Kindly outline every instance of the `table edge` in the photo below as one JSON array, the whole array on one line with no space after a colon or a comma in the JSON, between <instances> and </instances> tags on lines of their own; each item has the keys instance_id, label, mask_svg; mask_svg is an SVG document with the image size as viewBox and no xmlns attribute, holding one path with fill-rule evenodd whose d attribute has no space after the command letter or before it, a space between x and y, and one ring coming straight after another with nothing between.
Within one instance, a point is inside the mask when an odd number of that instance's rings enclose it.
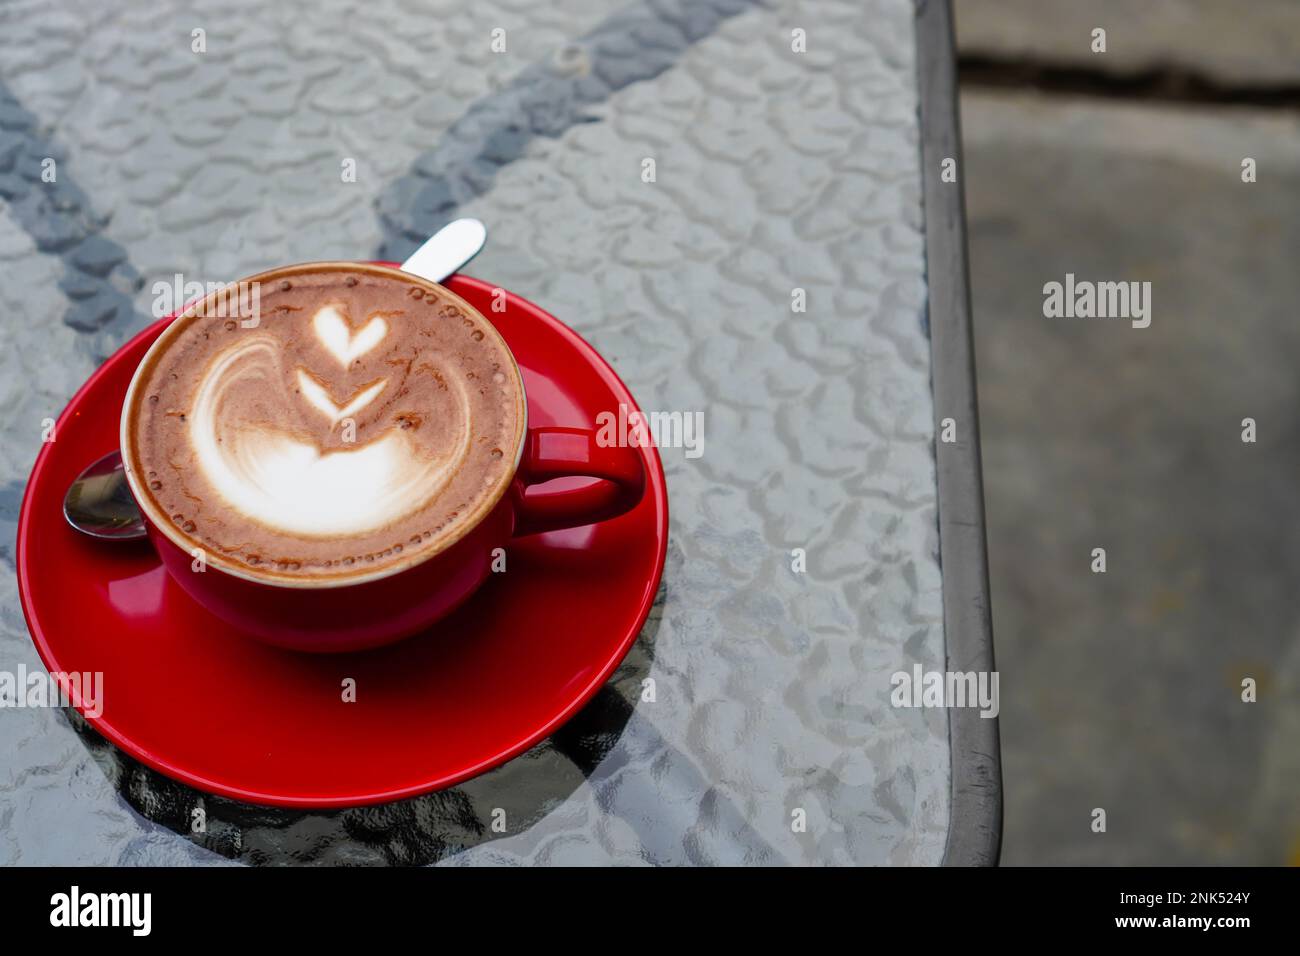
<instances>
[{"instance_id":1,"label":"table edge","mask_svg":"<svg viewBox=\"0 0 1300 956\"><path fill-rule=\"evenodd\" d=\"M953 14L951 0L914 0L923 193L928 314L931 343L939 538L947 671L994 672L994 661L970 298ZM998 718L982 718L977 707L949 707L950 815L943 864L947 866L990 866L998 864L1002 834L1002 785ZM937 440L945 417L956 420L957 440L950 444ZM946 157L957 160L957 182L941 182L941 163Z\"/></svg>"}]
</instances>

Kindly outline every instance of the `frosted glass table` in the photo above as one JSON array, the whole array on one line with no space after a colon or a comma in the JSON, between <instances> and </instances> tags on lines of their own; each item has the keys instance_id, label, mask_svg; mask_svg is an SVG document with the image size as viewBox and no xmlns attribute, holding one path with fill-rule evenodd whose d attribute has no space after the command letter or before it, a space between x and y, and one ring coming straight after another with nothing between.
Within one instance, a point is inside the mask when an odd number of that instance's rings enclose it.
<instances>
[{"instance_id":1,"label":"frosted glass table","mask_svg":"<svg viewBox=\"0 0 1300 956\"><path fill-rule=\"evenodd\" d=\"M941 177L944 159L959 161L949 11L942 2L813 0L774 7L742 0L590 0L561 4L431 2L267 4L221 0L199 16L183 4L36 1L0 6L0 522L0 670L40 666L19 610L13 570L14 523L41 431L98 363L153 318L154 283L176 275L226 281L284 262L345 258L399 259L450 218L475 215L493 228L488 249L467 270L529 297L573 326L610 360L646 409L704 414L703 454L663 448L672 522L668 561L655 613L614 680L560 733L524 756L453 790L387 806L323 813L270 810L204 796L138 765L63 710L0 709L0 863L879 864L991 863L997 859L1001 805L996 723L971 710L891 706L892 673L992 669L960 186ZM191 809L202 801L207 832L190 834ZM493 808L507 810L507 832L490 827ZM935 441L949 418L954 442Z\"/></svg>"}]
</instances>

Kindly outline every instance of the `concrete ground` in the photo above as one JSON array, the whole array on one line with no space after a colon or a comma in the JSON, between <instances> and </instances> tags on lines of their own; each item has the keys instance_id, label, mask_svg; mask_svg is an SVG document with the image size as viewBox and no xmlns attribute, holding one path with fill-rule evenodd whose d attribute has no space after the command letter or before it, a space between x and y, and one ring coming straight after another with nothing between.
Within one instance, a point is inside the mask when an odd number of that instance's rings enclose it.
<instances>
[{"instance_id":1,"label":"concrete ground","mask_svg":"<svg viewBox=\"0 0 1300 956\"><path fill-rule=\"evenodd\" d=\"M1300 864L1300 498L1295 487L1300 468L1300 272L1300 115L1287 108L1144 101L967 85L962 94L967 199L996 648L1001 675L1006 864ZM1219 86L1290 83L1299 69L1300 3L1265 3L1259 22L1230 26L1227 3L1151 3L1139 22L1117 5L1054 2L957 4L962 53L983 63L1025 60L1089 67L1087 21L1108 17L1110 45L1127 59L1105 69L1177 69L1212 77ZM1126 321L1044 318L1042 286L1071 272L1081 279L1152 282L1151 327L1137 330ZM1257 160L1258 182L1241 182L1242 157ZM1242 419L1257 422L1258 442L1242 443ZM1090 571L1094 548L1106 549L1106 573ZM1257 703L1240 700L1246 677L1258 683ZM1106 810L1106 832L1091 829L1097 807Z\"/></svg>"},{"instance_id":2,"label":"concrete ground","mask_svg":"<svg viewBox=\"0 0 1300 956\"><path fill-rule=\"evenodd\" d=\"M1062 67L1081 68L1116 77L1159 71L1187 71L1228 87L1261 89L1300 80L1300 4L1295 0L1081 0L954 0L961 51L966 58L985 57L1006 62L1035 61ZM1106 30L1106 52L1100 55L1092 51L1092 30L1099 28Z\"/></svg>"}]
</instances>

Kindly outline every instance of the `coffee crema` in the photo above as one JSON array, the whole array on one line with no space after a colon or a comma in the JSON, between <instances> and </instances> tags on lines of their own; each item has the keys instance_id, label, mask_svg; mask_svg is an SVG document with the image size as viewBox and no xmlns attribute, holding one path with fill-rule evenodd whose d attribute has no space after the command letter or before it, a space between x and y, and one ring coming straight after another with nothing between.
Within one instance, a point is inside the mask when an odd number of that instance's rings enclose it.
<instances>
[{"instance_id":1,"label":"coffee crema","mask_svg":"<svg viewBox=\"0 0 1300 956\"><path fill-rule=\"evenodd\" d=\"M465 302L441 286L393 270L340 263L290 267L256 276L261 307L256 317L238 314L234 286L189 309L164 334L139 371L128 400L127 468L162 520L188 544L256 577L300 581L364 578L419 560L457 539L500 499L514 474L526 422L522 384L512 356L494 328Z\"/></svg>"}]
</instances>

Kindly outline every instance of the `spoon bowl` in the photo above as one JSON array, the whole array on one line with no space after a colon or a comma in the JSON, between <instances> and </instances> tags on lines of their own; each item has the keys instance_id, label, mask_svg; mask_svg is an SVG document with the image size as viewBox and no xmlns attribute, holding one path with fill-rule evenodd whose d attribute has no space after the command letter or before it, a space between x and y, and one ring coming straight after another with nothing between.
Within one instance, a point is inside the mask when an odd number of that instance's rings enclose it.
<instances>
[{"instance_id":1,"label":"spoon bowl","mask_svg":"<svg viewBox=\"0 0 1300 956\"><path fill-rule=\"evenodd\" d=\"M71 484L65 496L63 508L65 518L74 529L95 538L120 541L146 537L144 520L125 479L123 460L120 451L114 450L87 467Z\"/></svg>"}]
</instances>

